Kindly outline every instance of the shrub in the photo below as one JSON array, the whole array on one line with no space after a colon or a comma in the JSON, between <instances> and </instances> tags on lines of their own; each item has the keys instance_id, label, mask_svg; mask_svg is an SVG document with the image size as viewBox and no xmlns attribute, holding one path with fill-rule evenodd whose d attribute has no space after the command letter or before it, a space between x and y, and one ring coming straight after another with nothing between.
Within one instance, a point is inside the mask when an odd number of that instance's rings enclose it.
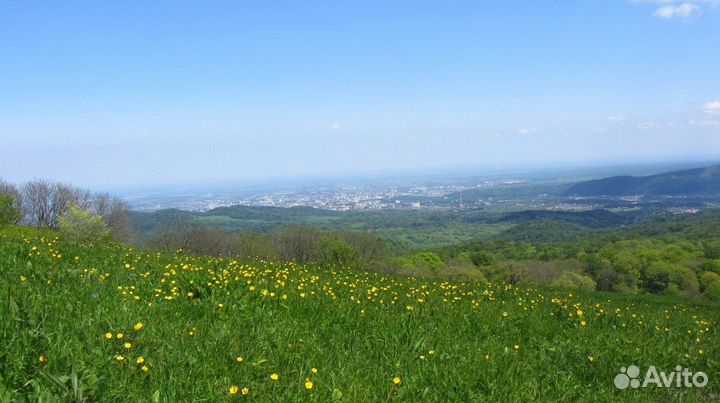
<instances>
[{"instance_id":1,"label":"shrub","mask_svg":"<svg viewBox=\"0 0 720 403\"><path fill-rule=\"evenodd\" d=\"M590 291L595 290L596 286L596 282L589 276L573 272L565 272L558 278L550 284L554 287L561 288L576 289L580 289Z\"/></svg>"},{"instance_id":2,"label":"shrub","mask_svg":"<svg viewBox=\"0 0 720 403\"><path fill-rule=\"evenodd\" d=\"M705 290L705 296L710 300L717 303L720 303L720 282L714 282L707 286Z\"/></svg>"},{"instance_id":3,"label":"shrub","mask_svg":"<svg viewBox=\"0 0 720 403\"><path fill-rule=\"evenodd\" d=\"M92 242L106 240L109 236L109 230L102 217L91 213L82 209L75 204L71 204L68 208L67 212L58 217L58 224L61 232L67 240L77 242Z\"/></svg>"},{"instance_id":4,"label":"shrub","mask_svg":"<svg viewBox=\"0 0 720 403\"><path fill-rule=\"evenodd\" d=\"M709 285L716 282L720 282L720 275L714 272L711 272L707 271L709 272L704 272L699 276L700 286L700 290L702 291L706 289Z\"/></svg>"}]
</instances>

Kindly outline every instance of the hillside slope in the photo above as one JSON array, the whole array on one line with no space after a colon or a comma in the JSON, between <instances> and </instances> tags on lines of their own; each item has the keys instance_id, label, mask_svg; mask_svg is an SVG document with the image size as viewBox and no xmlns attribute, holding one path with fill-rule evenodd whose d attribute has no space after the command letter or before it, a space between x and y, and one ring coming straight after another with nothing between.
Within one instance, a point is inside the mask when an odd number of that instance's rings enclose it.
<instances>
[{"instance_id":1,"label":"hillside slope","mask_svg":"<svg viewBox=\"0 0 720 403\"><path fill-rule=\"evenodd\" d=\"M656 196L663 195L673 196L686 195L701 195L720 194L720 164L706 167L640 177L630 176L618 176L582 182L572 185L565 191L565 195L572 196L613 196L636 195L652 195Z\"/></svg>"},{"instance_id":2,"label":"hillside slope","mask_svg":"<svg viewBox=\"0 0 720 403\"><path fill-rule=\"evenodd\" d=\"M612 386L619 367L646 362L671 371L678 363L717 375L718 310L677 299L546 290L470 282L452 283L354 271L339 268L263 262L240 262L236 260L144 251L115 244L80 245L63 241L55 232L11 228L0 231L0 397L0 401L202 401L317 402L580 401L671 401L681 392L683 402L713 401L720 387L711 381L705 388L644 388L626 392Z\"/></svg>"}]
</instances>

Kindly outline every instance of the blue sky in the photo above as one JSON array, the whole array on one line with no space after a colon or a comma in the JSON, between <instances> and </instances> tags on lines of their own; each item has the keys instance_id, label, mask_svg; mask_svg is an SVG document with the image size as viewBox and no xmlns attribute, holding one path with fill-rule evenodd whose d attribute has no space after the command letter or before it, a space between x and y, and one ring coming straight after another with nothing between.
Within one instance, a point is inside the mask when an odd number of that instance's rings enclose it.
<instances>
[{"instance_id":1,"label":"blue sky","mask_svg":"<svg viewBox=\"0 0 720 403\"><path fill-rule=\"evenodd\" d=\"M56 2L0 1L0 176L14 182L42 176L94 188L104 188L281 177L460 167L503 167L588 164L720 158L720 0L656 1L362 1L341 2L251 1Z\"/></svg>"}]
</instances>

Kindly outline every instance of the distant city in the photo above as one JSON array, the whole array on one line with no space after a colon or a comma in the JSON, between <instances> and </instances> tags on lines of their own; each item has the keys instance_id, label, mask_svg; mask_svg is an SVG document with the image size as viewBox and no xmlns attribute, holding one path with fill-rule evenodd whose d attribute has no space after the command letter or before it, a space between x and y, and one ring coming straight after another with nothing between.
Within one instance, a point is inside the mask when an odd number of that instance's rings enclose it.
<instances>
[{"instance_id":1,"label":"distant city","mask_svg":"<svg viewBox=\"0 0 720 403\"><path fill-rule=\"evenodd\" d=\"M290 207L302 206L335 211L360 211L390 209L453 209L471 207L460 200L451 204L446 196L472 189L479 189L525 182L517 179L499 181L484 181L473 186L453 184L381 185L349 184L311 186L293 189L268 189L264 191L232 190L205 192L168 193L164 195L129 196L128 200L134 210L147 211L170 208L192 211L205 211L215 208L236 205L255 206Z\"/></svg>"}]
</instances>

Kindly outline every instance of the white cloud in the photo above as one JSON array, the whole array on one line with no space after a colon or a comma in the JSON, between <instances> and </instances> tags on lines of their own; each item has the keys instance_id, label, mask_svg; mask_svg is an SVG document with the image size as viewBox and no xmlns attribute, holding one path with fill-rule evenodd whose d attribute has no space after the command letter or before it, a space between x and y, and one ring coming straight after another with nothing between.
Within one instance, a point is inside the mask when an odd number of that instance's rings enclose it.
<instances>
[{"instance_id":1,"label":"white cloud","mask_svg":"<svg viewBox=\"0 0 720 403\"><path fill-rule=\"evenodd\" d=\"M338 122L334 122L333 124L329 126L329 129L332 130L336 131L341 129L342 127L340 123Z\"/></svg>"},{"instance_id":2,"label":"white cloud","mask_svg":"<svg viewBox=\"0 0 720 403\"><path fill-rule=\"evenodd\" d=\"M704 104L702 108L705 113L713 114L718 113L720 113L720 101L714 101Z\"/></svg>"},{"instance_id":3,"label":"white cloud","mask_svg":"<svg viewBox=\"0 0 720 403\"><path fill-rule=\"evenodd\" d=\"M698 121L693 120L689 120L688 124L692 126L703 127L715 127L720 126L720 122L716 120L709 120L706 119Z\"/></svg>"},{"instance_id":4,"label":"white cloud","mask_svg":"<svg viewBox=\"0 0 720 403\"><path fill-rule=\"evenodd\" d=\"M607 117L607 119L611 122L620 124L624 123L625 119L626 118L622 115L612 115Z\"/></svg>"},{"instance_id":5,"label":"white cloud","mask_svg":"<svg viewBox=\"0 0 720 403\"><path fill-rule=\"evenodd\" d=\"M657 129L661 127L662 126L653 121L644 121L646 122L641 122L637 127L638 129L643 130Z\"/></svg>"},{"instance_id":6,"label":"white cloud","mask_svg":"<svg viewBox=\"0 0 720 403\"><path fill-rule=\"evenodd\" d=\"M536 133L536 129L534 128L528 128L522 127L518 129L518 133L525 135L530 135Z\"/></svg>"},{"instance_id":7,"label":"white cloud","mask_svg":"<svg viewBox=\"0 0 720 403\"><path fill-rule=\"evenodd\" d=\"M693 14L699 9L697 5L690 3L683 3L679 5L673 5L671 4L663 6L657 9L653 14L655 16L661 18L667 19L671 19L677 17L687 18Z\"/></svg>"}]
</instances>

